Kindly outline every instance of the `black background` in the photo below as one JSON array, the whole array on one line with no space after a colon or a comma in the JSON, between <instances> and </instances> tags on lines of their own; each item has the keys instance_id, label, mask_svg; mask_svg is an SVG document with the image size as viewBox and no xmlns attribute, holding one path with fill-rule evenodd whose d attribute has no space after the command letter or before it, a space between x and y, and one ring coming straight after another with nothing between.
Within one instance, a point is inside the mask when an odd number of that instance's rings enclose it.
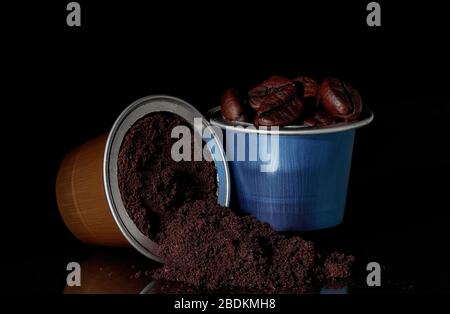
<instances>
[{"instance_id":1,"label":"black background","mask_svg":"<svg viewBox=\"0 0 450 314\"><path fill-rule=\"evenodd\" d=\"M7 18L4 52L5 73L2 122L3 187L3 236L6 254L2 256L2 266L14 280L6 288L7 292L22 292L24 279L27 283L27 291L60 293L64 285L65 266L69 261L78 260L95 249L80 244L67 230L59 216L55 201L54 184L59 163L70 149L110 129L115 119L125 107L138 98L152 94L169 94L186 100L204 112L218 103L221 93L230 86L246 88L273 74L292 76L303 74L315 77L334 76L349 81L360 91L365 105L373 110L376 118L371 125L358 131L355 145L345 221L339 228L305 236L356 254L363 270L365 261L379 261L383 267L383 288L377 292L449 292L450 274L449 268L448 185L449 156L447 152L450 103L448 99L448 32L444 8L430 2L423 4L381 2L383 26L372 28L366 25L366 1L352 3L318 2L307 5L298 1L265 3L219 2L167 2L163 5L124 2L117 3L80 1L82 12L82 28L71 28L66 25L66 1L53 4L25 4L3 10ZM368 288L357 291L373 292Z\"/></svg>"}]
</instances>

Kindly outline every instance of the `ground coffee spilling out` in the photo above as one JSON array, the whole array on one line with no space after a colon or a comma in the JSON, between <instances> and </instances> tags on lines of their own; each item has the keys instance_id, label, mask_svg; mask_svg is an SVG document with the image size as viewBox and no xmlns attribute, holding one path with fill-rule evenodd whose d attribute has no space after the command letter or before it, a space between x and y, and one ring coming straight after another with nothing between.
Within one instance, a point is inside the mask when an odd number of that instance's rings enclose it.
<instances>
[{"instance_id":1,"label":"ground coffee spilling out","mask_svg":"<svg viewBox=\"0 0 450 314\"><path fill-rule=\"evenodd\" d=\"M156 279L181 282L206 291L287 292L301 293L308 292L311 285L322 280L335 280L349 277L354 257L335 252L325 258L319 254L313 243L296 236L289 236L278 234L267 225L250 216L245 216L234 210L217 205L217 185L214 164L210 162L174 162L170 154L172 145L176 140L170 136L173 127L181 124L186 125L185 121L171 114L165 113L158 113L146 116L135 123L125 137L119 155L118 166L119 186L124 204L131 218L143 233L160 244L160 254L165 264L153 274Z\"/></svg>"},{"instance_id":2,"label":"ground coffee spilling out","mask_svg":"<svg viewBox=\"0 0 450 314\"><path fill-rule=\"evenodd\" d=\"M321 280L332 280L346 278L350 275L350 268L354 257L334 252L328 257L322 258L312 243L297 236L288 237L278 234L267 224L259 222L253 216L241 216L230 209L217 206L215 198L206 199L184 204L176 213L173 219L165 229L161 246L161 256L166 263L155 274L155 278L185 282L195 287L201 287L208 291L226 291L243 289L247 292L283 292L304 293Z\"/></svg>"}]
</instances>

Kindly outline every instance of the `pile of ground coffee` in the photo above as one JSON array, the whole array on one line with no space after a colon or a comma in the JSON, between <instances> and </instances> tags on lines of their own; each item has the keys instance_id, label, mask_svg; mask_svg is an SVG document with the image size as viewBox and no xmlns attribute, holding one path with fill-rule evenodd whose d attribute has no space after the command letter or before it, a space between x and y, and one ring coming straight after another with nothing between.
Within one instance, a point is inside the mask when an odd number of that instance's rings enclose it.
<instances>
[{"instance_id":1,"label":"pile of ground coffee","mask_svg":"<svg viewBox=\"0 0 450 314\"><path fill-rule=\"evenodd\" d=\"M307 292L311 286L321 280L347 278L350 274L350 268L354 257L335 252L326 258L322 258L315 248L313 243L297 236L289 237L278 234L267 224L259 222L252 216L241 216L230 209L218 206L214 197L204 200L198 200L193 203L187 203L181 206L165 230L161 244L161 256L166 263L155 273L155 278L179 281L210 291L229 291L243 289L247 292L264 292L270 293L279 292L302 293Z\"/></svg>"},{"instance_id":2,"label":"pile of ground coffee","mask_svg":"<svg viewBox=\"0 0 450 314\"><path fill-rule=\"evenodd\" d=\"M217 191L216 173L213 163L204 161L200 162L176 162L171 159L170 151L175 140L170 137L172 127L186 123L172 114L159 113L146 116L135 123L125 137L119 155L118 168L119 186L124 204L131 218L142 232L160 244L160 255L165 263L153 276L158 279L180 282L209 291L284 292L302 293L307 291L313 283L322 280L345 278L349 276L353 257L335 252L323 259L312 243L297 236L281 235L272 230L268 224L260 222L251 216L245 216L228 208L217 205Z\"/></svg>"}]
</instances>

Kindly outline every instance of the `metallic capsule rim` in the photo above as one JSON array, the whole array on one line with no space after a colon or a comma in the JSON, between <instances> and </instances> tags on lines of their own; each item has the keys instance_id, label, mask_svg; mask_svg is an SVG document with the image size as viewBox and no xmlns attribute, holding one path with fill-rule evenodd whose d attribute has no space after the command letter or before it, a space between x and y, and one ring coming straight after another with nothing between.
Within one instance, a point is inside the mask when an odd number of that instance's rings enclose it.
<instances>
[{"instance_id":1,"label":"metallic capsule rim","mask_svg":"<svg viewBox=\"0 0 450 314\"><path fill-rule=\"evenodd\" d=\"M103 162L103 177L105 193L111 213L117 225L124 236L133 247L146 257L162 263L161 257L151 252L156 252L158 247L157 243L151 240L140 232L129 216L122 202L117 180L117 164L118 154L123 138L130 127L139 119L152 112L167 112L175 114L182 117L190 123L188 116L197 117L202 117L204 126L210 128L210 124L197 109L183 100L172 96L164 95L153 95L138 99L126 108L119 116L114 123L108 137L106 144ZM225 198L224 206L228 206L230 201L230 176L224 152L221 143L217 144L224 170ZM217 135L213 139L218 140Z\"/></svg>"},{"instance_id":2,"label":"metallic capsule rim","mask_svg":"<svg viewBox=\"0 0 450 314\"><path fill-rule=\"evenodd\" d=\"M217 106L208 111L207 116L213 126L216 126L226 130L237 132L262 134L293 135L314 135L332 133L341 132L362 127L371 123L374 118L373 112L369 109L364 109L362 114L363 118L355 121L338 123L323 127L304 127L306 126L281 127L277 130L271 130L270 127L266 129L250 128L245 128L254 125L250 123L232 122L225 121L219 114L221 108Z\"/></svg>"}]
</instances>

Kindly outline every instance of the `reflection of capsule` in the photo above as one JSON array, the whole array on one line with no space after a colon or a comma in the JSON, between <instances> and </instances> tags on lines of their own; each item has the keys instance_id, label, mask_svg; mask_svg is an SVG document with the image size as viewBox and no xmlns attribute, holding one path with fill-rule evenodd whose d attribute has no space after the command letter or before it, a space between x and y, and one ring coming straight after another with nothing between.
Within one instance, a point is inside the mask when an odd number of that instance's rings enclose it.
<instances>
[{"instance_id":1,"label":"reflection of capsule","mask_svg":"<svg viewBox=\"0 0 450 314\"><path fill-rule=\"evenodd\" d=\"M345 287L333 289L327 288L323 288L321 289L320 294L348 294L348 288L346 285Z\"/></svg>"},{"instance_id":2,"label":"reflection of capsule","mask_svg":"<svg viewBox=\"0 0 450 314\"><path fill-rule=\"evenodd\" d=\"M141 290L140 294L200 294L203 292L199 289L183 283L181 282L174 282L163 280L156 280L151 282Z\"/></svg>"},{"instance_id":3,"label":"reflection of capsule","mask_svg":"<svg viewBox=\"0 0 450 314\"><path fill-rule=\"evenodd\" d=\"M348 294L348 285L346 281L333 281L335 282L330 282L323 286L320 291L320 294Z\"/></svg>"},{"instance_id":4,"label":"reflection of capsule","mask_svg":"<svg viewBox=\"0 0 450 314\"><path fill-rule=\"evenodd\" d=\"M65 287L63 293L69 294L76 293L98 294L107 293L120 293L129 294L140 293L152 280L151 275L155 269L159 267L160 265L148 259L131 249L102 249L81 262L81 286L77 287Z\"/></svg>"}]
</instances>

